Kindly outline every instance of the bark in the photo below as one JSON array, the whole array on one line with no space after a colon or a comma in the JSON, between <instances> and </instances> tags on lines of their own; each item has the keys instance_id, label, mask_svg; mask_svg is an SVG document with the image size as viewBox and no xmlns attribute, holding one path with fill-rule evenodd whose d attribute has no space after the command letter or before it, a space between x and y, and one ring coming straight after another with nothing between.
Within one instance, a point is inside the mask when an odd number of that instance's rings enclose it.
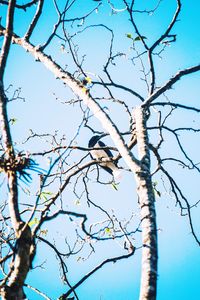
<instances>
[{"instance_id":1,"label":"bark","mask_svg":"<svg viewBox=\"0 0 200 300\"><path fill-rule=\"evenodd\" d=\"M7 60L12 37L13 31L14 10L15 8L16 0L10 0L8 6L8 10L6 22L6 27L4 37L4 39L1 51L0 60L0 83L4 84L3 83L3 78L5 70Z\"/></svg>"},{"instance_id":2,"label":"bark","mask_svg":"<svg viewBox=\"0 0 200 300\"><path fill-rule=\"evenodd\" d=\"M14 255L7 278L1 283L0 290L1 300L18 300L25 299L25 295L23 291L23 287L25 279L29 270L30 262L30 252L32 241L31 231L28 225L25 224L21 219L18 204L18 192L17 171L13 168L15 161L15 153L12 141L7 110L7 104L8 100L4 91L3 79L5 71L8 56L10 48L13 31L14 9L16 2L15 0L10 0L8 6L7 19L3 45L1 50L0 61L0 126L4 151L5 171L6 175L7 173L9 194L8 201L10 215L12 226L14 230L16 239L16 244L14 248ZM9 280L8 284L5 283Z\"/></svg>"},{"instance_id":3,"label":"bark","mask_svg":"<svg viewBox=\"0 0 200 300\"><path fill-rule=\"evenodd\" d=\"M148 133L147 135L145 116L142 108L139 107L134 110L134 114L136 125L136 134L138 150L138 155L140 159L140 165L135 173L136 180L137 184L137 190L139 198L139 203L141 211L142 242L142 254L141 279L140 296L140 300L152 300L156 299L157 273L157 233L156 222L155 199L154 192L152 186L151 176L150 171L150 154L148 146Z\"/></svg>"},{"instance_id":4,"label":"bark","mask_svg":"<svg viewBox=\"0 0 200 300\"><path fill-rule=\"evenodd\" d=\"M30 264L30 256L32 241L32 236L31 231L28 225L24 223L21 219L18 204L18 189L17 172L11 169L15 160L15 153L12 142L7 112L7 100L3 88L3 84L0 87L0 126L5 154L5 158L7 162L7 170L5 170L8 180L9 197L8 200L9 209L12 226L15 232L16 242L13 261L10 268L9 280L8 285L2 284L1 295L3 300L10 299L17 300L24 299L23 285L26 277L29 270Z\"/></svg>"},{"instance_id":5,"label":"bark","mask_svg":"<svg viewBox=\"0 0 200 300\"><path fill-rule=\"evenodd\" d=\"M1 292L2 300L19 300L24 299L26 298L25 294L23 290L23 286L27 275L30 268L30 251L32 243L32 236L30 228L25 223L21 222L19 227L18 230L18 237L16 241L14 259L13 257L13 262L11 264L11 270L8 284L3 286L1 290Z\"/></svg>"}]
</instances>

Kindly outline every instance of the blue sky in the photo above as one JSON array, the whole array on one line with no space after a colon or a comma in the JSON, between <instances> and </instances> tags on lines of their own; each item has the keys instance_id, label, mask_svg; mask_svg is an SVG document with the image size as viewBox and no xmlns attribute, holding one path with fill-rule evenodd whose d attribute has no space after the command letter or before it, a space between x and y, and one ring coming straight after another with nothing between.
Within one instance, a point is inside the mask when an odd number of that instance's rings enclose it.
<instances>
[{"instance_id":1,"label":"blue sky","mask_svg":"<svg viewBox=\"0 0 200 300\"><path fill-rule=\"evenodd\" d=\"M34 61L32 57L17 45L13 45L8 62L5 85L14 84L8 95L11 97L13 91L17 88L22 87L21 96L25 98L25 103L21 100L9 103L9 118L16 118L17 122L12 127L12 134L18 150L39 151L48 148L49 144L42 140L30 141L26 144L21 143L30 135L30 129L40 134L49 132L53 134L57 130L58 139L66 134L66 143L73 138L81 121L82 115L78 106L65 105L61 102L69 100L72 95L41 63ZM158 300L178 299L185 300L195 300L200 298L199 278L200 274L200 262L199 249L191 234L187 218L180 216L180 210L175 205L175 200L163 189L162 179L159 174L156 178L162 197L157 199L156 203L159 233L158 238L159 243ZM155 57L156 75L158 87L180 69L199 63L200 46L199 19L200 4L198 0L192 1L183 0L182 10L179 19L172 33L177 35L177 42L170 45L162 55L162 59ZM115 264L110 264L99 271L84 283L77 291L81 300L138 300L140 279L140 250L132 258ZM88 20L89 24L105 24L114 30L115 34L113 50L123 52L127 55L115 61L117 65L110 68L110 72L116 81L132 88L139 92L145 97L147 93L144 83L141 79L140 67L131 63L131 40L126 37L127 32L136 35L128 19L126 11L113 15L108 4L104 1L98 12L92 15ZM93 182L90 186L91 190L90 195L97 203L110 211L114 211L119 219L129 218L133 210L138 215L137 198L133 176L124 170L122 179L117 192L108 185L100 185ZM107 49L111 35L102 27L89 29L75 39L80 45L80 54L87 54L84 68L94 81L98 76L103 76L102 67L107 57ZM39 264L45 261L45 270L33 270L26 281L30 284L42 289L53 299L67 290L57 279L58 273L57 263L51 252L44 248L38 248L42 251L36 257L35 264ZM176 0L161 1L159 11L151 16L140 14L135 15L142 34L147 37L147 41L150 45L163 31L170 19L176 6ZM68 260L69 279L73 284L105 257L120 254L121 247L114 242L97 245L96 254L84 262L79 262L73 257ZM173 102L199 106L200 87L199 83L200 75L195 74L182 80L167 94ZM173 172L178 183L184 187L184 192L193 204L200 199L198 188L199 179L194 171L188 174L183 169L176 165L169 165L168 169ZM53 12L53 6L48 2L45 7L43 16L33 36L32 42L41 45L52 30L56 16ZM48 238L52 241L56 237L58 247L65 247L64 236L73 226L62 217L55 224L45 225L44 229L48 228ZM45 50L63 67L67 64L71 72L75 69L68 54L60 50L61 42L55 39L51 46ZM103 216L98 214L94 209L89 210L83 198L79 207L74 204L76 199L70 187L64 194L69 208L83 213L87 211L92 220L101 220ZM119 106L102 101L102 105L107 106L109 114L123 132L127 130L128 120L126 112L121 110ZM197 128L200 123L197 115L178 111L168 122L170 126L195 124ZM24 26L28 24L34 9L25 13L17 10L15 24L16 32L20 34L24 32ZM198 143L195 136L184 135L183 139L188 152L194 156L196 163L199 158ZM80 15L97 4L89 0L83 1L77 1L78 5L71 11L71 16ZM115 97L125 100L130 109L140 102L127 93L114 89L113 93ZM165 157L171 154L179 155L173 139L170 135L166 135L166 146L161 150ZM76 140L79 145L86 146L91 134L88 129L81 127L80 135ZM29 196L29 201L34 201L34 194L38 186L38 179L34 176L35 182L29 187L33 195ZM194 221L198 234L199 222L199 211L197 207L193 212ZM102 130L101 125L93 118L90 123L97 130ZM95 95L101 97L105 95L105 91L97 87L94 91ZM117 8L124 8L123 2L118 0L113 2ZM29 299L43 299L34 293L30 292ZM38 158L44 168L48 169L48 164L44 159ZM74 27L67 26L70 32L75 32L77 28L75 23ZM76 154L72 157L72 161L80 157L81 153ZM108 180L106 175L102 170L101 175L104 180ZM136 245L140 245L140 238L136 236ZM150 138L156 141L155 131ZM146 0L144 6L151 4ZM21 192L21 197L28 197ZM107 137L106 142L112 143ZM74 238L72 233L70 238Z\"/></svg>"}]
</instances>

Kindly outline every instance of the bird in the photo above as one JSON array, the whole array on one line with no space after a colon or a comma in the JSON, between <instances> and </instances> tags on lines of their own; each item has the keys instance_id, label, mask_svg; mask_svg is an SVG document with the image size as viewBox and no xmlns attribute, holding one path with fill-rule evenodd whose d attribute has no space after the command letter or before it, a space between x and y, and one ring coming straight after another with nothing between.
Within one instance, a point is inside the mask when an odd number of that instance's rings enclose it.
<instances>
[{"instance_id":1,"label":"bird","mask_svg":"<svg viewBox=\"0 0 200 300\"><path fill-rule=\"evenodd\" d=\"M117 162L115 161L108 161L104 162L100 162L99 165L106 171L110 174L116 179L119 179L121 174L120 170L117 165ZM93 159L103 161L103 159L106 159L113 158L113 156L112 152L108 149L99 149L101 150L93 149L95 150L90 150L90 155L92 158ZM102 148L107 147L100 139L103 137L99 135L95 135L89 140L88 147L91 148Z\"/></svg>"}]
</instances>

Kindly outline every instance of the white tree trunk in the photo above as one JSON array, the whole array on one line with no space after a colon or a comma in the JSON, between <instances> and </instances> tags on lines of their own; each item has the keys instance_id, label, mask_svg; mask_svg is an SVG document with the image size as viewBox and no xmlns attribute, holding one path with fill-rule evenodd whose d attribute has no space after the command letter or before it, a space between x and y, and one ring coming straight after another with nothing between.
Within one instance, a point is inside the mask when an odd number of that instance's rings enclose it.
<instances>
[{"instance_id":1,"label":"white tree trunk","mask_svg":"<svg viewBox=\"0 0 200 300\"><path fill-rule=\"evenodd\" d=\"M157 267L157 233L156 222L155 199L154 192L152 186L151 176L150 171L150 155L148 145L148 136L147 134L145 118L143 114L143 110L140 108L135 108L134 114L136 125L136 136L137 140L138 154L140 161L140 166L135 174L136 178L137 186L137 190L139 198L139 203L141 211L142 243L142 262L140 296L140 300L152 300L156 299Z\"/></svg>"}]
</instances>

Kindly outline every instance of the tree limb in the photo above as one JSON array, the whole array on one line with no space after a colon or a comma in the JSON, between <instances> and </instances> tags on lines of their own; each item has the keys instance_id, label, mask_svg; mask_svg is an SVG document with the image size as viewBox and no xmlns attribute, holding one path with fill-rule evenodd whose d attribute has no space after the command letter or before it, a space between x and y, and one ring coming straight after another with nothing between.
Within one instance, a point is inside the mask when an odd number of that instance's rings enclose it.
<instances>
[{"instance_id":1,"label":"tree limb","mask_svg":"<svg viewBox=\"0 0 200 300\"><path fill-rule=\"evenodd\" d=\"M141 107L147 107L156 99L161 95L168 90L172 88L172 86L184 76L187 75L200 71L200 64L193 66L186 69L181 70L176 74L169 79L164 85L157 90L144 101L141 105Z\"/></svg>"},{"instance_id":2,"label":"tree limb","mask_svg":"<svg viewBox=\"0 0 200 300\"><path fill-rule=\"evenodd\" d=\"M3 78L8 55L12 37L13 29L14 10L15 8L16 0L10 0L8 6L8 11L7 16L6 27L4 35L4 39L3 44L1 51L0 58L0 84L3 84Z\"/></svg>"}]
</instances>

